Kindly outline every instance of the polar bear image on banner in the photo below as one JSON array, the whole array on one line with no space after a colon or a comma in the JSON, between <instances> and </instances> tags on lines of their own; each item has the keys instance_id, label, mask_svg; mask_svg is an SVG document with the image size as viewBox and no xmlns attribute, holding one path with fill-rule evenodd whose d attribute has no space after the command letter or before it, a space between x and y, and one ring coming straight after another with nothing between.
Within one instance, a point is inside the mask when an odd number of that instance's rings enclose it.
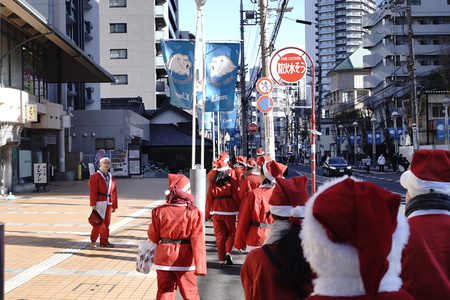
<instances>
[{"instance_id":1,"label":"polar bear image on banner","mask_svg":"<svg viewBox=\"0 0 450 300\"><path fill-rule=\"evenodd\" d=\"M208 68L210 69L210 76L211 78L216 77L221 77L226 75L232 72L236 67L229 57L228 57L224 55L218 55L220 56L213 57L211 61L212 62L208 64Z\"/></svg>"},{"instance_id":2,"label":"polar bear image on banner","mask_svg":"<svg viewBox=\"0 0 450 300\"><path fill-rule=\"evenodd\" d=\"M171 55L168 62L166 63L166 67L171 71L181 76L184 75L190 75L190 68L192 67L192 63L187 55L182 55L184 54L176 53L178 54Z\"/></svg>"}]
</instances>

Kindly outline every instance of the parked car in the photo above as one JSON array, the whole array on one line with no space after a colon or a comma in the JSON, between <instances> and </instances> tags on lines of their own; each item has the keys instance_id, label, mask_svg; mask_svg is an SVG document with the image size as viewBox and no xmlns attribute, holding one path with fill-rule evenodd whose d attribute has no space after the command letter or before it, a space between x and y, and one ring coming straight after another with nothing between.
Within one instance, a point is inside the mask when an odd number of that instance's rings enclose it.
<instances>
[{"instance_id":1,"label":"parked car","mask_svg":"<svg viewBox=\"0 0 450 300\"><path fill-rule=\"evenodd\" d=\"M324 176L337 176L346 175L344 174L351 176L352 174L352 167L348 163L343 157L328 157L325 161L322 167Z\"/></svg>"},{"instance_id":2,"label":"parked car","mask_svg":"<svg viewBox=\"0 0 450 300\"><path fill-rule=\"evenodd\" d=\"M281 163L287 166L288 166L288 158L285 156L281 155L277 155L276 154L275 159L278 163ZM283 174L283 177L287 177L289 173L289 167L288 167Z\"/></svg>"}]
</instances>

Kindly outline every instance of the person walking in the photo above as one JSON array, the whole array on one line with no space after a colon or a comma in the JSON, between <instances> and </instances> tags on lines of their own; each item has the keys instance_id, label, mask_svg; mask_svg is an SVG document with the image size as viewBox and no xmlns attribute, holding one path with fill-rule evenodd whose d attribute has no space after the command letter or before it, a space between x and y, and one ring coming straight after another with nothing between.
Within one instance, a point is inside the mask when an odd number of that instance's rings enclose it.
<instances>
[{"instance_id":1,"label":"person walking","mask_svg":"<svg viewBox=\"0 0 450 300\"><path fill-rule=\"evenodd\" d=\"M239 184L241 183L243 179L242 177L247 168L247 158L244 156L237 156L236 158L236 162L233 167L234 169L235 174Z\"/></svg>"},{"instance_id":2,"label":"person walking","mask_svg":"<svg viewBox=\"0 0 450 300\"><path fill-rule=\"evenodd\" d=\"M269 232L269 228L273 221L273 219L269 214L269 201L276 183L276 178L282 177L284 172L288 168L285 165L272 160L263 164L260 179L262 184L257 188L246 193L242 200L238 217L238 222L234 247L241 251L246 250L251 250L255 248L261 247Z\"/></svg>"},{"instance_id":3,"label":"person walking","mask_svg":"<svg viewBox=\"0 0 450 300\"><path fill-rule=\"evenodd\" d=\"M400 183L406 190L406 199L405 213L410 226L410 237L403 254L401 277L404 282L404 288L417 300L431 300L450 299L450 174L450 151L440 150L427 150L421 149L414 152L411 162L410 169L405 171L400 178Z\"/></svg>"},{"instance_id":4,"label":"person walking","mask_svg":"<svg viewBox=\"0 0 450 300\"><path fill-rule=\"evenodd\" d=\"M379 167L379 172L384 172L384 167L386 162L385 158L383 154L379 154L381 155L378 157L377 163Z\"/></svg>"},{"instance_id":5,"label":"person walking","mask_svg":"<svg viewBox=\"0 0 450 300\"><path fill-rule=\"evenodd\" d=\"M240 203L238 192L239 187L236 179L231 171L227 162L220 159L217 162L217 167L216 172L209 183L206 198L205 217L206 221L212 218L220 267L223 267L225 263L232 266L233 262L231 254L236 232L236 216L238 215Z\"/></svg>"},{"instance_id":6,"label":"person walking","mask_svg":"<svg viewBox=\"0 0 450 300\"><path fill-rule=\"evenodd\" d=\"M264 162L270 161L270 157L264 155L257 158L257 160L250 158L248 161L248 169L243 176L244 178L241 183L238 194L241 202L247 192L256 188L260 186L261 182L261 178L260 176L261 172L261 168Z\"/></svg>"},{"instance_id":7,"label":"person walking","mask_svg":"<svg viewBox=\"0 0 450 300\"><path fill-rule=\"evenodd\" d=\"M402 288L402 281L400 277L402 250L408 241L409 227L406 218L399 210L401 197L397 194L392 193L370 182L365 182L344 176L344 177L325 183L318 190L306 203L302 230L300 234L305 258L310 264L312 271L318 276L314 280L314 291L306 300L341 300L348 299L359 300L366 299L373 300L377 299L390 300L414 300L412 296ZM422 263L421 258L417 258L416 264Z\"/></svg>"},{"instance_id":8,"label":"person walking","mask_svg":"<svg viewBox=\"0 0 450 300\"><path fill-rule=\"evenodd\" d=\"M365 160L366 172L369 173L370 173L371 161L371 160L370 156L367 156Z\"/></svg>"},{"instance_id":9,"label":"person walking","mask_svg":"<svg viewBox=\"0 0 450 300\"><path fill-rule=\"evenodd\" d=\"M304 206L309 196L307 189L308 180L306 176L298 176L291 179L276 177L276 185L269 200L270 208L274 221L270 228L270 232L262 247L255 249L248 254L242 267L240 275L245 297L246 300L255 299L266 300L277 299L305 299L312 291L311 270L303 255L301 240L299 235L304 214Z\"/></svg>"},{"instance_id":10,"label":"person walking","mask_svg":"<svg viewBox=\"0 0 450 300\"><path fill-rule=\"evenodd\" d=\"M88 183L89 187L90 204L91 208L97 210L102 218L103 220L101 225L93 225L90 237L91 240L90 247L97 247L97 240L100 234L100 247L111 248L115 246L109 242L109 227L111 220L111 214L115 212L118 207L118 198L115 178L109 171L111 161L109 157L102 157L99 161L100 168L90 178Z\"/></svg>"},{"instance_id":11,"label":"person walking","mask_svg":"<svg viewBox=\"0 0 450 300\"><path fill-rule=\"evenodd\" d=\"M188 178L181 174L168 174L168 189L166 192L166 204L160 206L152 210L152 221L148 228L147 236L153 242L157 244L156 248L154 265L157 275L157 283L158 287L156 299L160 300L165 299L175 299L178 286L183 299L200 299L196 282L196 276L207 276L206 257L206 250L203 225L203 214L194 204L194 199L192 194L190 194L190 183Z\"/></svg>"},{"instance_id":12,"label":"person walking","mask_svg":"<svg viewBox=\"0 0 450 300\"><path fill-rule=\"evenodd\" d=\"M392 156L392 168L394 173L396 173L398 168L398 157L396 153L395 152Z\"/></svg>"}]
</instances>

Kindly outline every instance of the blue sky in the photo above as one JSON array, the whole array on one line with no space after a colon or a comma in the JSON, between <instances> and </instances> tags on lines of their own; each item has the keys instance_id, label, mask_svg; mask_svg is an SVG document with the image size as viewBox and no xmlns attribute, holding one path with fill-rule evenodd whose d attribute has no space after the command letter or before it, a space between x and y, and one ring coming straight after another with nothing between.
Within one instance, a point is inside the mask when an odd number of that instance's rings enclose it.
<instances>
[{"instance_id":1,"label":"blue sky","mask_svg":"<svg viewBox=\"0 0 450 300\"><path fill-rule=\"evenodd\" d=\"M240 0L207 0L204 9L204 34L206 40L223 40L240 41ZM303 48L304 42L304 25L299 24L289 19L304 19L303 9L305 0L291 0L288 5L293 7L292 12L286 13L279 32L276 43L276 49L280 49L284 47L293 46ZM248 25L243 27L245 28L245 47L246 61L250 67L260 64L257 60L260 35L259 25ZM195 34L197 12L195 0L179 0L179 9L180 29L189 31ZM258 5L253 3L249 0L243 0L244 10L258 10ZM273 8L277 7L278 2L269 1L269 7ZM275 22L275 15L269 19L269 22ZM270 35L272 31L272 24L269 30Z\"/></svg>"}]
</instances>

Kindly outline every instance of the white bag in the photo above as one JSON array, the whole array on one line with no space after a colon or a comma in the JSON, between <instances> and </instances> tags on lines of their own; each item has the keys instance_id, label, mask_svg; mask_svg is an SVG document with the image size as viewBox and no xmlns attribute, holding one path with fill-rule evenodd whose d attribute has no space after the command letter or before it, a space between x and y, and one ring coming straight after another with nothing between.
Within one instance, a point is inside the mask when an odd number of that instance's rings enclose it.
<instances>
[{"instance_id":1,"label":"white bag","mask_svg":"<svg viewBox=\"0 0 450 300\"><path fill-rule=\"evenodd\" d=\"M156 248L156 244L149 240L145 241L147 242L142 242L138 243L138 249L136 265L136 271L144 274L148 274L153 266L154 262Z\"/></svg>"}]
</instances>

